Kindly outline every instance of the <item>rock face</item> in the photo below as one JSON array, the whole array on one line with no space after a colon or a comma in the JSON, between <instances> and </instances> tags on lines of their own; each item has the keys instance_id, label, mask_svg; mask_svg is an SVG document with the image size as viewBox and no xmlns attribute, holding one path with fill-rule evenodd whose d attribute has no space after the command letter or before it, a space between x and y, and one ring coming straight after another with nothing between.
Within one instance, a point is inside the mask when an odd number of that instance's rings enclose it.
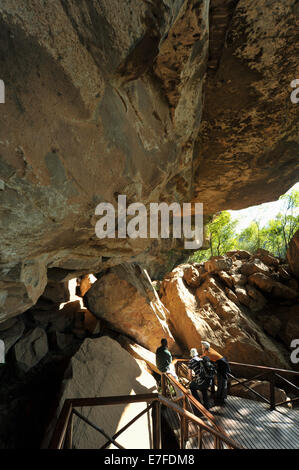
<instances>
[{"instance_id":1,"label":"rock face","mask_svg":"<svg viewBox=\"0 0 299 470\"><path fill-rule=\"evenodd\" d=\"M14 351L16 360L18 366L22 371L26 372L33 367L47 354L48 350L48 345L47 336L44 330L40 328L37 328L24 335L20 341L18 341L14 347Z\"/></svg>"},{"instance_id":2,"label":"rock face","mask_svg":"<svg viewBox=\"0 0 299 470\"><path fill-rule=\"evenodd\" d=\"M289 358L290 337L297 338L298 323L298 290L291 289L284 283L289 282L290 276L283 261L274 257L263 249L250 256L231 251L228 256L211 258L199 269L198 265L180 265L167 275L161 284L160 295L162 301L170 312L169 323L172 334L188 349L192 347L200 347L200 340L207 340L218 350L232 361L286 368L290 367ZM285 343L285 349L272 338L278 338Z\"/></svg>"},{"instance_id":3,"label":"rock face","mask_svg":"<svg viewBox=\"0 0 299 470\"><path fill-rule=\"evenodd\" d=\"M212 212L219 210L220 201L230 209L242 209L245 200L251 206L254 197L255 204L265 202L265 198L275 199L275 191L279 187L281 194L297 181L297 175L292 173L293 154L298 154L298 131L295 124L296 106L292 106L290 100L290 75L296 77L296 60L293 51L293 42L289 42L289 37L293 37L298 19L298 4L292 0L281 3L262 1L256 2L250 1L210 0L210 51L205 88L205 105L200 129L201 133L199 156L195 179L195 200L201 201ZM269 188L263 187L263 164L275 167ZM288 103L286 119L282 125L282 113L283 103Z\"/></svg>"},{"instance_id":4,"label":"rock face","mask_svg":"<svg viewBox=\"0 0 299 470\"><path fill-rule=\"evenodd\" d=\"M73 356L67 376L63 384L63 388L57 415L61 409L65 399L76 397L107 397L123 395L131 395L156 392L156 381L147 371L143 362L134 358L115 341L108 337L102 337L95 340L86 339L77 353ZM78 410L91 421L103 429L111 437L141 411L146 408L146 403L138 403L129 405L103 406L79 408ZM147 416L143 415L118 438L117 442L128 449L150 449L151 429ZM96 432L82 421L77 419L74 421L73 440L74 448L81 449L93 449L101 447L108 439ZM44 443L45 447L51 436L56 419L48 431L48 437Z\"/></svg>"},{"instance_id":5,"label":"rock face","mask_svg":"<svg viewBox=\"0 0 299 470\"><path fill-rule=\"evenodd\" d=\"M13 318L4 323L0 324L0 339L4 341L5 349L5 354L7 355L12 346L22 337L25 327L23 320L19 318Z\"/></svg>"},{"instance_id":6,"label":"rock face","mask_svg":"<svg viewBox=\"0 0 299 470\"><path fill-rule=\"evenodd\" d=\"M57 283L57 291L52 287L47 292L47 296L43 295L34 306L22 315L10 318L7 321L0 323L0 339L4 341L6 358L12 349L15 364L18 369L26 373L37 365L49 352L48 345L50 341L50 348L51 352L59 350L63 351L68 350L69 352L73 349L78 339L82 339L90 335L98 335L101 330L100 320L85 308L84 308L82 299L73 295L71 291L72 300L61 304L61 301L70 297L69 284Z\"/></svg>"},{"instance_id":7,"label":"rock face","mask_svg":"<svg viewBox=\"0 0 299 470\"><path fill-rule=\"evenodd\" d=\"M128 202L203 202L205 215L224 209L237 209L276 198L297 179L298 161L293 156L298 153L297 110L290 100L290 80L295 74L297 62L293 47L296 42L297 0L273 1L168 0L148 2L137 0L42 1L36 0L23 5L17 0L2 0L0 8L0 49L4 51L5 61L1 61L1 79L6 85L6 101L1 107L0 146L0 225L5 227L0 236L0 321L28 310L44 292L47 280L62 282L72 277L101 272L112 266L133 260L144 265L152 276L162 274L173 267L181 255L182 245L178 240L113 238L98 239L95 234L95 209L99 202L110 202L116 208L118 195L125 194ZM171 249L172 266L167 268ZM284 120L280 115L287 105Z\"/></svg>"},{"instance_id":8,"label":"rock face","mask_svg":"<svg viewBox=\"0 0 299 470\"><path fill-rule=\"evenodd\" d=\"M66 302L70 300L70 295L67 282L57 282L49 281L41 297L41 300L45 299L46 300L51 302L55 304L58 304Z\"/></svg>"},{"instance_id":9,"label":"rock face","mask_svg":"<svg viewBox=\"0 0 299 470\"><path fill-rule=\"evenodd\" d=\"M13 263L0 267L0 321L5 321L5 319L18 315L33 306L42 294L46 286L47 282L46 268L42 259L31 260L17 263Z\"/></svg>"},{"instance_id":10,"label":"rock face","mask_svg":"<svg viewBox=\"0 0 299 470\"><path fill-rule=\"evenodd\" d=\"M205 262L204 267L206 271L212 273L220 271L227 271L231 268L232 264L232 262L231 258L222 256L216 256Z\"/></svg>"},{"instance_id":11,"label":"rock face","mask_svg":"<svg viewBox=\"0 0 299 470\"><path fill-rule=\"evenodd\" d=\"M141 345L154 352L159 345L162 338L167 338L169 345L171 351L176 353L180 350L175 343L167 323L168 315L167 310L160 300L158 295L151 283L147 273L138 266L128 265L121 265L111 269L109 273L101 277L88 291L86 295L87 308L98 317L107 321L116 330L133 338Z\"/></svg>"}]
</instances>

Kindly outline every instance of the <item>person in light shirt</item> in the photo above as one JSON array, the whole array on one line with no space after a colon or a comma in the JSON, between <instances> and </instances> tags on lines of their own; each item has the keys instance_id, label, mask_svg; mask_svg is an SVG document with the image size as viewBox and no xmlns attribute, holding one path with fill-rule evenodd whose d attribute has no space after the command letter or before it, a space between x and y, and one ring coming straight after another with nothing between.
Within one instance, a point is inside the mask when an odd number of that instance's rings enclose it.
<instances>
[{"instance_id":1,"label":"person in light shirt","mask_svg":"<svg viewBox=\"0 0 299 470\"><path fill-rule=\"evenodd\" d=\"M202 395L202 403L208 411L210 407L208 396L208 389L212 383L213 377L216 371L214 367L208 357L200 358L196 348L191 348L190 353L191 358L188 363L190 386L190 390L192 394L197 401L201 402L198 391L201 391ZM198 414L196 409L194 414ZM194 373L194 378L193 376L192 372Z\"/></svg>"}]
</instances>

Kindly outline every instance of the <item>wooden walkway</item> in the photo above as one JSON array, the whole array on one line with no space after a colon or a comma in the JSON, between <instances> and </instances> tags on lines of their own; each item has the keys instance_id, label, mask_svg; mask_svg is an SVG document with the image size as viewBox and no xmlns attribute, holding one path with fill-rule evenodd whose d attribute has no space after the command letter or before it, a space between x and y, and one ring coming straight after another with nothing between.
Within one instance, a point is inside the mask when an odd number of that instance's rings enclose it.
<instances>
[{"instance_id":1,"label":"wooden walkway","mask_svg":"<svg viewBox=\"0 0 299 470\"><path fill-rule=\"evenodd\" d=\"M224 429L228 436L245 448L254 449L299 449L299 410L295 410L282 407L277 407L275 411L270 411L267 404L260 402L237 397L229 396L225 406L224 407L214 406L209 411L215 416L217 423ZM176 436L179 437L179 417L168 408L164 412L167 419ZM212 435L205 434L203 438L204 448L212 448L214 443ZM198 439L190 437L186 445L186 449L196 449L198 445ZM195 434L196 430L192 423L189 423L189 435Z\"/></svg>"}]
</instances>

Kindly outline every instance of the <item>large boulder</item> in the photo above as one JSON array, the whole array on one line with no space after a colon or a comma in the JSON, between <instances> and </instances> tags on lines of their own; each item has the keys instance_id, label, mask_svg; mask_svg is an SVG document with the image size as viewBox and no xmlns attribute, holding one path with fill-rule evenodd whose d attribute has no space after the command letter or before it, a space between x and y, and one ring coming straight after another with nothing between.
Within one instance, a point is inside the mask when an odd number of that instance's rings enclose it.
<instances>
[{"instance_id":1,"label":"large boulder","mask_svg":"<svg viewBox=\"0 0 299 470\"><path fill-rule=\"evenodd\" d=\"M285 301L278 303L276 298L275 301L269 302L266 306L263 312L259 312L259 319L263 327L267 334L277 339L282 345L283 343L290 356L291 346L292 341L299 338L299 305L297 302L293 303L290 301ZM292 366L296 371L297 369L293 364Z\"/></svg>"},{"instance_id":2,"label":"large boulder","mask_svg":"<svg viewBox=\"0 0 299 470\"><path fill-rule=\"evenodd\" d=\"M251 299L251 304L250 302L249 308L254 312L262 310L265 305L266 305L267 301L263 294L252 286L250 285L246 285L246 291L248 295Z\"/></svg>"},{"instance_id":3,"label":"large boulder","mask_svg":"<svg viewBox=\"0 0 299 470\"><path fill-rule=\"evenodd\" d=\"M227 251L226 255L233 258L234 259L246 259L244 260L251 258L251 253L245 250L232 250L228 252Z\"/></svg>"},{"instance_id":4,"label":"large boulder","mask_svg":"<svg viewBox=\"0 0 299 470\"><path fill-rule=\"evenodd\" d=\"M247 277L243 274L239 273L235 273L231 275L231 278L234 286L243 286L245 285L247 281Z\"/></svg>"},{"instance_id":5,"label":"large boulder","mask_svg":"<svg viewBox=\"0 0 299 470\"><path fill-rule=\"evenodd\" d=\"M42 259L36 258L22 262L12 263L8 265L0 267L0 323L11 317L18 315L28 309L35 304L44 291L47 283L47 276L45 264Z\"/></svg>"},{"instance_id":6,"label":"large boulder","mask_svg":"<svg viewBox=\"0 0 299 470\"><path fill-rule=\"evenodd\" d=\"M265 265L274 267L278 267L280 261L279 260L279 259L272 255L268 250L263 249L259 248L254 254L254 256L262 261Z\"/></svg>"},{"instance_id":7,"label":"large boulder","mask_svg":"<svg viewBox=\"0 0 299 470\"><path fill-rule=\"evenodd\" d=\"M146 369L143 361L134 358L114 340L105 336L97 339L86 339L71 360L61 392L59 406L57 410L57 418L66 398L107 397L142 394L156 392L156 382ZM77 410L105 431L111 437L134 417L146 407L146 403L141 403L105 406L83 407ZM151 437L146 413L115 440L128 449L149 449ZM73 430L73 445L75 449L99 449L107 440L104 436L96 432L89 426L79 419L75 419ZM43 446L47 446L57 420L54 420L48 430Z\"/></svg>"},{"instance_id":8,"label":"large boulder","mask_svg":"<svg viewBox=\"0 0 299 470\"><path fill-rule=\"evenodd\" d=\"M55 304L58 304L66 302L70 300L70 294L67 282L59 282L49 281L42 295L42 298Z\"/></svg>"},{"instance_id":9,"label":"large boulder","mask_svg":"<svg viewBox=\"0 0 299 470\"><path fill-rule=\"evenodd\" d=\"M236 286L235 288L235 292L238 299L240 303L246 306L251 310L254 312L260 310L264 307L267 302L267 301L264 297L258 290L253 287L249 285L245 286Z\"/></svg>"},{"instance_id":10,"label":"large boulder","mask_svg":"<svg viewBox=\"0 0 299 470\"><path fill-rule=\"evenodd\" d=\"M264 330L271 336L273 337L277 337L278 334L281 329L282 323L280 319L274 316L269 316L266 320L263 325Z\"/></svg>"},{"instance_id":11,"label":"large boulder","mask_svg":"<svg viewBox=\"0 0 299 470\"><path fill-rule=\"evenodd\" d=\"M220 271L229 271L232 265L232 261L231 258L223 256L214 256L209 259L209 260L205 262L204 266L206 271L210 273L212 273Z\"/></svg>"},{"instance_id":12,"label":"large boulder","mask_svg":"<svg viewBox=\"0 0 299 470\"><path fill-rule=\"evenodd\" d=\"M209 274L204 281L196 290L190 289L183 281L184 270L179 265L163 279L161 293L161 299L169 311L171 330L173 334L188 350L192 347L200 348L200 340L208 340L212 346L233 361L271 366L285 368L289 367L288 360L277 344L267 337L262 328L248 313L248 309L260 310L265 303L263 296L256 290L242 288L242 297L227 287L223 287L217 278L217 274ZM243 302L246 297L247 307L242 307L241 298Z\"/></svg>"},{"instance_id":13,"label":"large boulder","mask_svg":"<svg viewBox=\"0 0 299 470\"><path fill-rule=\"evenodd\" d=\"M146 271L142 269L137 265L121 265L111 269L109 273L103 276L91 286L85 297L85 301L89 310L96 316L101 319L106 320L116 330L126 335L131 337L137 342L153 352L160 344L162 338L168 339L170 349L174 352L178 352L179 348L175 343L167 322L168 316L168 312L159 297Z\"/></svg>"},{"instance_id":14,"label":"large boulder","mask_svg":"<svg viewBox=\"0 0 299 470\"><path fill-rule=\"evenodd\" d=\"M3 340L5 347L5 356L14 344L22 337L25 327L23 320L20 318L12 318L5 322L0 325L0 339Z\"/></svg>"},{"instance_id":15,"label":"large boulder","mask_svg":"<svg viewBox=\"0 0 299 470\"><path fill-rule=\"evenodd\" d=\"M290 347L292 341L299 338L299 304L297 304L280 309L279 319L281 320L281 328L279 331L279 337L283 340L287 347Z\"/></svg>"},{"instance_id":16,"label":"large boulder","mask_svg":"<svg viewBox=\"0 0 299 470\"><path fill-rule=\"evenodd\" d=\"M261 260L256 258L248 262L243 263L242 268L241 266L240 272L244 275L248 276L255 273L262 273L266 274L269 273L269 269Z\"/></svg>"},{"instance_id":17,"label":"large boulder","mask_svg":"<svg viewBox=\"0 0 299 470\"><path fill-rule=\"evenodd\" d=\"M184 270L178 265L172 272L167 274L164 278L161 287L161 299L163 303L167 308L169 312L169 322L171 330L175 338L179 338L180 342L188 349L195 346L194 339L198 337L198 331L201 331L203 337L211 333L211 329L201 316L196 314L197 302L193 292L189 289L187 287L183 280Z\"/></svg>"},{"instance_id":18,"label":"large boulder","mask_svg":"<svg viewBox=\"0 0 299 470\"><path fill-rule=\"evenodd\" d=\"M278 298L294 300L298 297L299 293L285 285L272 279L261 272L257 272L249 276L248 280L249 284L255 286L264 292Z\"/></svg>"},{"instance_id":19,"label":"large boulder","mask_svg":"<svg viewBox=\"0 0 299 470\"><path fill-rule=\"evenodd\" d=\"M135 343L127 337L123 336L119 336L118 341L124 349L125 349L134 357L145 362L150 372L154 371L158 374L162 374L159 370L156 365L156 355L152 352L136 343Z\"/></svg>"},{"instance_id":20,"label":"large boulder","mask_svg":"<svg viewBox=\"0 0 299 470\"><path fill-rule=\"evenodd\" d=\"M287 257L290 268L294 276L299 280L299 230L297 230L292 239L290 242L287 252Z\"/></svg>"},{"instance_id":21,"label":"large boulder","mask_svg":"<svg viewBox=\"0 0 299 470\"><path fill-rule=\"evenodd\" d=\"M217 273L219 277L228 288L232 288L233 286L234 280L233 282L232 276L231 276L225 271L218 271Z\"/></svg>"},{"instance_id":22,"label":"large boulder","mask_svg":"<svg viewBox=\"0 0 299 470\"><path fill-rule=\"evenodd\" d=\"M190 265L184 270L184 274L183 278L190 287L198 287L201 281L201 277L199 272L197 268L191 265Z\"/></svg>"},{"instance_id":23,"label":"large boulder","mask_svg":"<svg viewBox=\"0 0 299 470\"><path fill-rule=\"evenodd\" d=\"M38 327L33 330L29 331L15 344L14 348L14 352L17 365L22 372L27 372L41 361L48 352L48 344L47 335L43 329Z\"/></svg>"},{"instance_id":24,"label":"large boulder","mask_svg":"<svg viewBox=\"0 0 299 470\"><path fill-rule=\"evenodd\" d=\"M60 310L57 306L51 310L41 311L35 309L31 311L33 319L36 323L43 328L52 331L59 331L61 332L71 328L75 321L76 317L80 315L81 307L79 300L66 303Z\"/></svg>"}]
</instances>

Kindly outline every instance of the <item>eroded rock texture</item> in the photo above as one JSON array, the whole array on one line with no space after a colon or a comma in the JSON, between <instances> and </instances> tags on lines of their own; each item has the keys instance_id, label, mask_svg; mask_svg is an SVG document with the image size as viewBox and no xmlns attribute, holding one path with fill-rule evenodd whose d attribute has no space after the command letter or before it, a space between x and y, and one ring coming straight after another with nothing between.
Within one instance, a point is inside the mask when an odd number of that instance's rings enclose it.
<instances>
[{"instance_id":1,"label":"eroded rock texture","mask_svg":"<svg viewBox=\"0 0 299 470\"><path fill-rule=\"evenodd\" d=\"M298 53L298 42L292 39L298 26L298 6L294 0L288 0L284 2L244 0L211 0L210 15L211 28L210 35L211 52L205 84L205 100L204 113L199 134L199 148L196 160L195 199L203 202L207 211L214 212L223 205L233 210L275 199L278 193L283 194L298 178L298 110L290 101L290 83L293 77L298 76L298 66L296 57Z\"/></svg>"},{"instance_id":2,"label":"eroded rock texture","mask_svg":"<svg viewBox=\"0 0 299 470\"><path fill-rule=\"evenodd\" d=\"M251 256L248 252L240 251L229 252L226 256L214 257L202 264L195 263L191 265L186 264L180 265L164 277L160 291L161 300L170 312L169 324L172 334L188 349L195 347L200 348L200 340L207 340L218 350L228 357L231 361L264 365L281 368L295 367L290 361L290 346L292 339L299 337L298 306L299 291L297 281L291 276L289 267L284 261L274 257L265 250L259 250Z\"/></svg>"},{"instance_id":3,"label":"eroded rock texture","mask_svg":"<svg viewBox=\"0 0 299 470\"><path fill-rule=\"evenodd\" d=\"M0 238L0 322L30 308L44 291L47 281L62 282L73 277L100 271L123 262L137 261L149 269L150 274L162 274L178 260L183 245L169 240L137 239L98 239L95 235L95 206L102 201L116 205L118 194L126 194L128 202L186 202L192 200L203 202L206 215L222 209L240 208L277 197L296 181L298 173L298 138L296 108L289 100L290 84L296 73L296 48L295 31L298 12L295 0L277 1L230 0L224 1L171 0L141 2L137 0L84 0L79 3L73 0L31 1L2 0L0 7L0 51L1 79L6 83L6 104L1 106L0 147L0 223L2 228Z\"/></svg>"},{"instance_id":4,"label":"eroded rock texture","mask_svg":"<svg viewBox=\"0 0 299 470\"><path fill-rule=\"evenodd\" d=\"M140 344L153 352L159 347L162 338L166 338L169 344L170 350L175 353L180 353L179 347L176 345L168 325L168 319L170 314L161 301L155 289L152 284L147 272L138 266L124 264L113 268L96 282L93 285L88 291L86 295L86 302L90 311L98 317L107 321L113 329L133 338Z\"/></svg>"}]
</instances>

